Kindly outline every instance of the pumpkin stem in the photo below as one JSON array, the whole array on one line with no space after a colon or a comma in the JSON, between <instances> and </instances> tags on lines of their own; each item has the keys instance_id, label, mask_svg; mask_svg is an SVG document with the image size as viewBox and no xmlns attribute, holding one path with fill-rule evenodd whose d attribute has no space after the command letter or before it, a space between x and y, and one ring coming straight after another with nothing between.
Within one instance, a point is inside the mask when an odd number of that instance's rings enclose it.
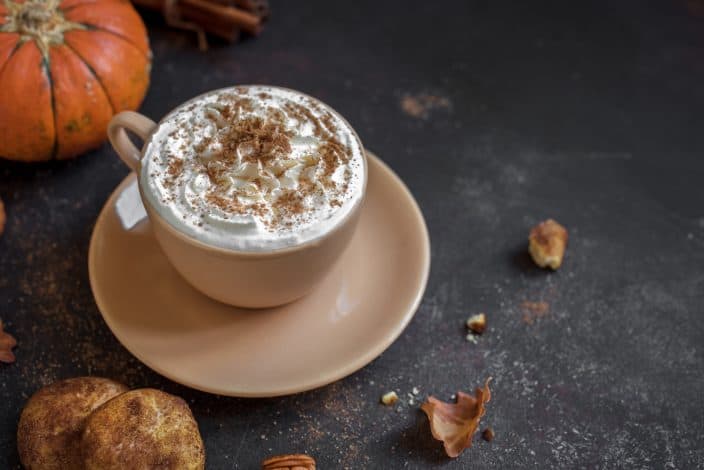
<instances>
[{"instance_id":1,"label":"pumpkin stem","mask_svg":"<svg viewBox=\"0 0 704 470\"><path fill-rule=\"evenodd\" d=\"M85 29L84 25L68 21L64 17L62 12L59 8L59 0L32 0L22 3L6 0L5 5L8 11L5 24L0 27L0 31L20 33L23 40L35 40L39 48L47 58L50 45L63 43L63 36L66 31L73 29Z\"/></svg>"},{"instance_id":2,"label":"pumpkin stem","mask_svg":"<svg viewBox=\"0 0 704 470\"><path fill-rule=\"evenodd\" d=\"M53 16L52 12L48 11L44 3L42 3L33 8L26 8L20 14L20 25L30 30L35 31L41 27L45 23Z\"/></svg>"}]
</instances>

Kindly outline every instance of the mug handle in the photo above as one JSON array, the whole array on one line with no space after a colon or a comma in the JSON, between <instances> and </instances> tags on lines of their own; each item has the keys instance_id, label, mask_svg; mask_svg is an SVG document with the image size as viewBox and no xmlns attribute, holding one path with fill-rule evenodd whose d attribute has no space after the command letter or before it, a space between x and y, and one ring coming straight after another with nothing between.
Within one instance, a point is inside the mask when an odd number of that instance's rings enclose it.
<instances>
[{"instance_id":1,"label":"mug handle","mask_svg":"<svg viewBox=\"0 0 704 470\"><path fill-rule=\"evenodd\" d=\"M112 146L118 155L131 170L137 171L141 160L141 151L132 142L127 135L126 130L131 131L145 142L158 125L155 122L143 115L132 111L124 111L115 115L111 120L108 125L107 133Z\"/></svg>"}]
</instances>

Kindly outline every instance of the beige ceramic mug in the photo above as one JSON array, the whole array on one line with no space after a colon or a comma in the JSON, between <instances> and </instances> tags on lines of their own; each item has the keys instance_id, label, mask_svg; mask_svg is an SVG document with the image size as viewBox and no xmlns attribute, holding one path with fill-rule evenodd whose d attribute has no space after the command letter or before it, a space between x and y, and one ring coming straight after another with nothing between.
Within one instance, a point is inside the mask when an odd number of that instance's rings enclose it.
<instances>
[{"instance_id":1,"label":"beige ceramic mug","mask_svg":"<svg viewBox=\"0 0 704 470\"><path fill-rule=\"evenodd\" d=\"M349 243L358 221L363 201L363 196L349 213L320 237L304 243L270 251L241 251L213 246L191 237L180 231L161 216L144 195L142 178L138 178L140 194L156 238L170 262L188 283L209 297L230 305L251 308L273 307L291 302L311 292L332 268ZM160 125L139 113L128 111L115 115L108 126L108 136L113 147L122 160L139 175L142 168L142 160L148 157L150 139ZM138 149L127 136L126 129L145 141L142 150ZM364 171L363 192L366 188L367 163L364 158ZM175 109L181 108L201 97L197 97Z\"/></svg>"}]
</instances>

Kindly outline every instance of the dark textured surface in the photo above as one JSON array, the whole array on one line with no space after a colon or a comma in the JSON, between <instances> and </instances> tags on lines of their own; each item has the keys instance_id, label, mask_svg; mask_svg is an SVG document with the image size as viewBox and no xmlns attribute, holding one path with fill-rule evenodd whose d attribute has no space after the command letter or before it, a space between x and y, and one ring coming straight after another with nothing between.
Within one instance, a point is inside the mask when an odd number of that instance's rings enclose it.
<instances>
[{"instance_id":1,"label":"dark textured surface","mask_svg":"<svg viewBox=\"0 0 704 470\"><path fill-rule=\"evenodd\" d=\"M190 34L167 30L156 16L148 18L154 55L153 84L141 112L156 118L187 98L213 88L242 83L269 83L300 89L328 102L350 120L367 146L377 152L408 184L426 215L432 243L433 265L427 292L415 319L397 342L370 366L329 387L287 398L252 400L217 397L187 389L159 377L128 354L109 332L94 304L87 277L87 254L90 232L102 204L127 171L107 146L73 162L30 166L0 162L0 196L5 200L9 217L6 232L0 239L0 317L19 342L16 364L0 366L0 468L17 467L15 431L20 409L35 389L56 379L90 373L121 380L134 387L154 386L184 397L193 408L205 440L209 468L256 468L260 459L276 453L309 452L323 468L526 468L692 468L704 466L704 88L704 4L700 1L511 2L498 0L460 2L274 2L272 20L260 38L199 53ZM491 444L479 440L456 461L445 459L439 442L431 439L426 418L406 399L413 386L446 399L458 389L472 390L493 375L493 398L483 422L493 427L497 436ZM572 234L565 264L558 273L534 269L525 251L528 228L545 217L556 217ZM475 345L465 340L463 322L469 314L486 311L490 327ZM402 109L403 98L432 94L437 106L421 118ZM523 320L522 301L547 301L550 313L529 324ZM394 410L378 405L380 394L396 389L403 400Z\"/></svg>"}]
</instances>

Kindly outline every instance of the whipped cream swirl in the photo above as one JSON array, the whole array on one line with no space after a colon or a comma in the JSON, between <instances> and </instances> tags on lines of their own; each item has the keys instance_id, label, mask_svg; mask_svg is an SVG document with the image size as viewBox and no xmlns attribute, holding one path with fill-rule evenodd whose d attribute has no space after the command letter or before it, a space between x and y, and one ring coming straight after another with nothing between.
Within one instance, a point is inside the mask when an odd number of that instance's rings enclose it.
<instances>
[{"instance_id":1,"label":"whipped cream swirl","mask_svg":"<svg viewBox=\"0 0 704 470\"><path fill-rule=\"evenodd\" d=\"M328 106L309 96L287 89L263 86L245 86L217 90L196 98L180 106L164 118L148 143L140 172L142 193L156 211L178 230L202 242L223 248L247 251L269 251L296 245L318 238L333 229L363 198L366 167L362 145L349 124Z\"/></svg>"}]
</instances>

